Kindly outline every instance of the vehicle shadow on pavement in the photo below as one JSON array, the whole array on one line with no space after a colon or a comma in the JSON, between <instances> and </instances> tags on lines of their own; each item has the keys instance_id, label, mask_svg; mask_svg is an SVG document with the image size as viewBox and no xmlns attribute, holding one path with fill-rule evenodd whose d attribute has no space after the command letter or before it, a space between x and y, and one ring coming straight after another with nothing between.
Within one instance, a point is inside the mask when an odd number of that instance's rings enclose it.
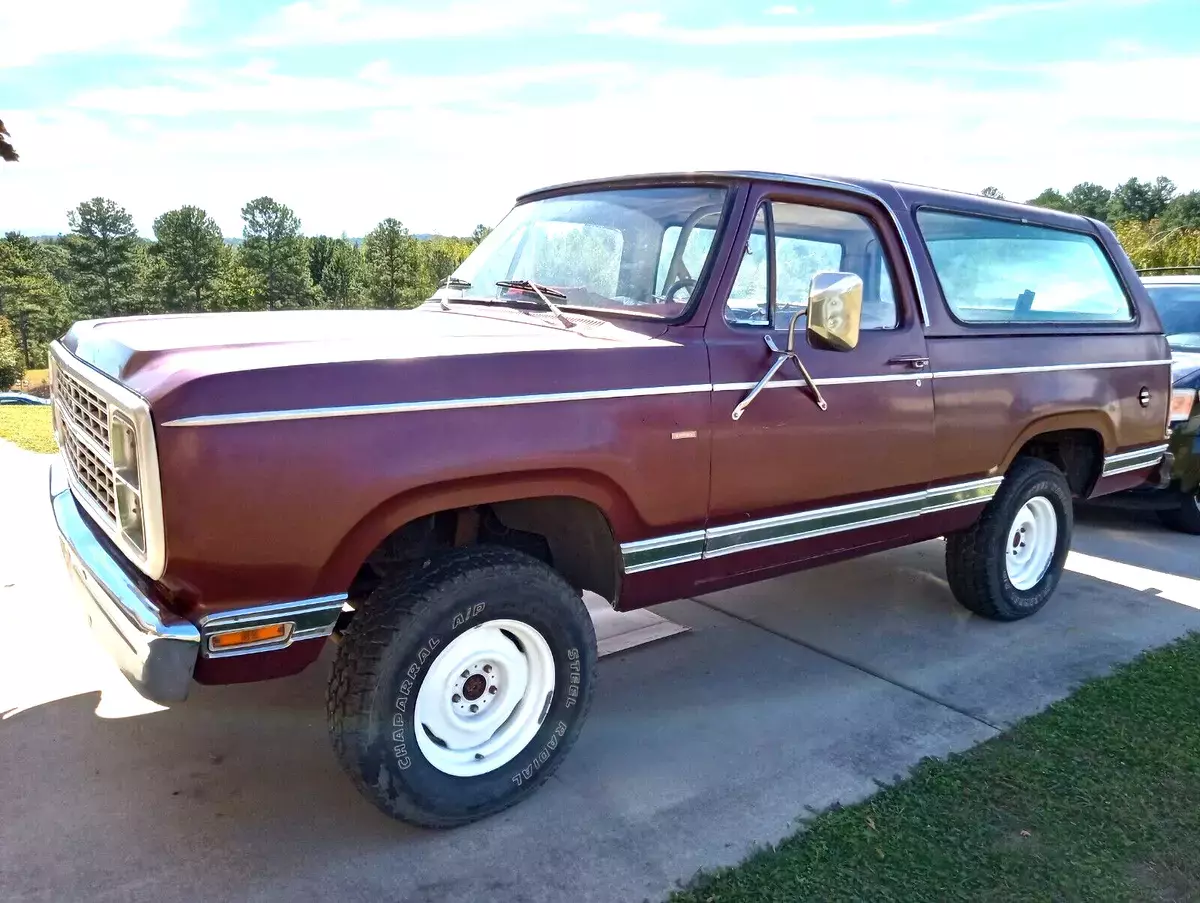
<instances>
[{"instance_id":1,"label":"vehicle shadow on pavement","mask_svg":"<svg viewBox=\"0 0 1200 903\"><path fill-rule=\"evenodd\" d=\"M1192 579L1200 579L1200 537L1172 530L1162 525L1154 513L1094 505L1077 505L1075 511L1077 525L1084 529L1078 530L1074 547L1076 551L1108 558L1135 566Z\"/></svg>"}]
</instances>

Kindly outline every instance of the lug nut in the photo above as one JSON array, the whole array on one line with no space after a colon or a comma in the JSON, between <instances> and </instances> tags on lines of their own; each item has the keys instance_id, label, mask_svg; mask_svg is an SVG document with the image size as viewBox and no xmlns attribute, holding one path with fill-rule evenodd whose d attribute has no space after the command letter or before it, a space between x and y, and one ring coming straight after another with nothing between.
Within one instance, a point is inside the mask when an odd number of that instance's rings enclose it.
<instances>
[{"instance_id":1,"label":"lug nut","mask_svg":"<svg viewBox=\"0 0 1200 903\"><path fill-rule=\"evenodd\" d=\"M498 687L494 686L490 686L492 687L489 687L489 693L493 695L497 693L498 691Z\"/></svg>"},{"instance_id":2,"label":"lug nut","mask_svg":"<svg viewBox=\"0 0 1200 903\"><path fill-rule=\"evenodd\" d=\"M485 664L482 669L484 673L490 673L492 670L492 666L489 664Z\"/></svg>"},{"instance_id":3,"label":"lug nut","mask_svg":"<svg viewBox=\"0 0 1200 903\"><path fill-rule=\"evenodd\" d=\"M479 708L477 704L471 704L470 707L470 712L473 713L477 713Z\"/></svg>"},{"instance_id":4,"label":"lug nut","mask_svg":"<svg viewBox=\"0 0 1200 903\"><path fill-rule=\"evenodd\" d=\"M461 674L460 676L464 679L466 679L470 677L470 673L468 670L464 670Z\"/></svg>"},{"instance_id":5,"label":"lug nut","mask_svg":"<svg viewBox=\"0 0 1200 903\"><path fill-rule=\"evenodd\" d=\"M454 694L452 697L452 702L454 703L458 703L462 700L459 694Z\"/></svg>"}]
</instances>

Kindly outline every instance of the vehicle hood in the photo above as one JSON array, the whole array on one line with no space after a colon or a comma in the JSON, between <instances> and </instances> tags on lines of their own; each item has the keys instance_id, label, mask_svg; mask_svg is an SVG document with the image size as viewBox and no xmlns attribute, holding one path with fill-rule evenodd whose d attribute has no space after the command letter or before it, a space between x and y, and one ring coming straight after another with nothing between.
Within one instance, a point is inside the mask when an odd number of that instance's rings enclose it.
<instances>
[{"instance_id":1,"label":"vehicle hood","mask_svg":"<svg viewBox=\"0 0 1200 903\"><path fill-rule=\"evenodd\" d=\"M62 340L63 346L81 360L138 393L157 408L204 410L240 408L245 405L352 404L426 398L448 391L487 395L505 391L504 382L536 386L532 391L553 391L543 386L561 381L580 351L639 349L656 343L665 326L655 321L608 322L572 313L579 326L568 330L546 313L459 305L451 312L427 307L405 311L283 311L152 316L76 322Z\"/></svg>"}]
</instances>

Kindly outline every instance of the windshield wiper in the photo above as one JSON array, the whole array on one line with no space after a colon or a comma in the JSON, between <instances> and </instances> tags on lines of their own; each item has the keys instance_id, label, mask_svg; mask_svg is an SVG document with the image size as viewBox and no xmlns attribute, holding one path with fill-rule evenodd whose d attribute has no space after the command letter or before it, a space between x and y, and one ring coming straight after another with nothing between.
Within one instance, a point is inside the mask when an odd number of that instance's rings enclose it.
<instances>
[{"instance_id":1,"label":"windshield wiper","mask_svg":"<svg viewBox=\"0 0 1200 903\"><path fill-rule=\"evenodd\" d=\"M512 289L536 295L546 308L567 328L573 328L579 324L570 319L549 297L554 297L564 301L567 297L565 293L529 280L500 280L495 283L498 287Z\"/></svg>"},{"instance_id":2,"label":"windshield wiper","mask_svg":"<svg viewBox=\"0 0 1200 903\"><path fill-rule=\"evenodd\" d=\"M446 277L439 282L437 288L440 289L446 288L463 289L470 288L472 284L470 281L452 275ZM437 298L443 310L451 310L449 303L449 299L442 295L438 295Z\"/></svg>"}]
</instances>

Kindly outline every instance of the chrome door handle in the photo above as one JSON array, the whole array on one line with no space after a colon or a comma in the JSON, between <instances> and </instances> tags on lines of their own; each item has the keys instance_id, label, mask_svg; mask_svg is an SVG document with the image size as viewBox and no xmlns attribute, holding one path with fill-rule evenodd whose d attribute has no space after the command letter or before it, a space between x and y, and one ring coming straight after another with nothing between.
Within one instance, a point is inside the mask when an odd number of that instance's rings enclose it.
<instances>
[{"instance_id":1,"label":"chrome door handle","mask_svg":"<svg viewBox=\"0 0 1200 903\"><path fill-rule=\"evenodd\" d=\"M926 369L929 365L929 357L921 355L899 355L889 359L887 363L893 365L904 365L914 369Z\"/></svg>"}]
</instances>

